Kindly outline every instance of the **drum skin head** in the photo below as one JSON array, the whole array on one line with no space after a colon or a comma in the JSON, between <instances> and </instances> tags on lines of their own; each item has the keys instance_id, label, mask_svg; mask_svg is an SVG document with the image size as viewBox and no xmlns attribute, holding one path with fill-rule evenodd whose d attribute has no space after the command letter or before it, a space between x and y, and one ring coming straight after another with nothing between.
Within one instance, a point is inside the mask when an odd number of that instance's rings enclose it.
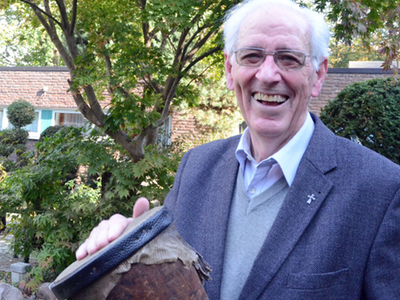
<instances>
[{"instance_id":1,"label":"drum skin head","mask_svg":"<svg viewBox=\"0 0 400 300\"><path fill-rule=\"evenodd\" d=\"M62 272L50 286L52 291L58 299L68 299L119 265L120 262L128 258L159 234L171 224L173 220L171 212L164 207L156 207L133 220L124 231L120 237L97 252L73 263Z\"/></svg>"}]
</instances>

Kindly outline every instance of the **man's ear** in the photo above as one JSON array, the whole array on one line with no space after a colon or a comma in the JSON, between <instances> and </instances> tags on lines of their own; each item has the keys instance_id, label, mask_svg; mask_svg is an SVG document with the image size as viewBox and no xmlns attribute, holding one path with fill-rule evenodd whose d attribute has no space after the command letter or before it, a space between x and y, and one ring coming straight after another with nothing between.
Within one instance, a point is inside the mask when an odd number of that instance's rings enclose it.
<instances>
[{"instance_id":1,"label":"man's ear","mask_svg":"<svg viewBox=\"0 0 400 300\"><path fill-rule=\"evenodd\" d=\"M314 84L311 95L313 97L318 97L322 88L326 74L327 74L328 66L328 61L326 58L324 61L320 63L319 68L320 69L316 72L317 76L316 82Z\"/></svg>"},{"instance_id":2,"label":"man's ear","mask_svg":"<svg viewBox=\"0 0 400 300\"><path fill-rule=\"evenodd\" d=\"M228 89L230 90L234 90L234 86L232 74L232 65L230 61L230 55L229 57L225 51L224 55L225 59L225 69L227 84Z\"/></svg>"}]
</instances>

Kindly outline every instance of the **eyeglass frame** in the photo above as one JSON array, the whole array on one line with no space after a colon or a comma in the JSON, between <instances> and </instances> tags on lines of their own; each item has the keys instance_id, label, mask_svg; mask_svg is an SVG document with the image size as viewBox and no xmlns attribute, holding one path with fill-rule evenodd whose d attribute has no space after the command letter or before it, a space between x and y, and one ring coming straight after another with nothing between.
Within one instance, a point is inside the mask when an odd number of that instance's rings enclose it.
<instances>
[{"instance_id":1,"label":"eyeglass frame","mask_svg":"<svg viewBox=\"0 0 400 300\"><path fill-rule=\"evenodd\" d=\"M239 65L247 67L258 67L262 65L265 61L268 55L272 55L274 59L275 64L281 69L284 70L297 70L303 68L305 65L307 57L313 57L309 54L307 54L299 50L295 50L287 49L276 50L275 52L268 52L261 48L253 47L243 47L232 51L235 53L236 61ZM299 67L295 68L284 68L280 66L276 59L275 54L278 52L296 52L301 53L305 56L303 64ZM240 50L259 50L263 52L265 54L263 59L259 65L255 65L253 66L240 64L238 60L237 53Z\"/></svg>"}]
</instances>

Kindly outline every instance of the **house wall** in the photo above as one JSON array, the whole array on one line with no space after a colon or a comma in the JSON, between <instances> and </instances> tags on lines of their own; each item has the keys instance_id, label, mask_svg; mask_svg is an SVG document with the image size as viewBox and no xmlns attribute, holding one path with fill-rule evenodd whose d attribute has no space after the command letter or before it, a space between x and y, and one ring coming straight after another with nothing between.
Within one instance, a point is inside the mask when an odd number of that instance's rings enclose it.
<instances>
[{"instance_id":1,"label":"house wall","mask_svg":"<svg viewBox=\"0 0 400 300\"><path fill-rule=\"evenodd\" d=\"M311 99L309 106L309 111L313 112L319 115L322 108L327 104L329 100L333 100L340 91L345 87L350 84L371 79L388 77L393 75L392 71L387 72L383 72L382 69L374 68L332 68L328 69L328 73L325 79L323 87L319 97Z\"/></svg>"},{"instance_id":2,"label":"house wall","mask_svg":"<svg viewBox=\"0 0 400 300\"><path fill-rule=\"evenodd\" d=\"M66 67L0 67L0 105L4 107L21 98L30 103L36 108L64 108L77 109L71 94L67 92L69 88L68 81L70 75Z\"/></svg>"}]
</instances>

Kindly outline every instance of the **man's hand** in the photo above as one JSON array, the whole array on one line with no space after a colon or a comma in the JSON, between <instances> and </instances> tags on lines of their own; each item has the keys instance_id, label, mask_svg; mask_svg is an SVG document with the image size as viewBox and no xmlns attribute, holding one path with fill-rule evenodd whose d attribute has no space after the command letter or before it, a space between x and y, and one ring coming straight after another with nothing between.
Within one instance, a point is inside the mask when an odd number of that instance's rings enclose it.
<instances>
[{"instance_id":1,"label":"man's hand","mask_svg":"<svg viewBox=\"0 0 400 300\"><path fill-rule=\"evenodd\" d=\"M91 231L90 235L82 245L80 246L76 252L76 256L77 260L80 260L87 256L87 254L92 254L96 252L104 247L119 237L131 221L145 212L149 210L149 201L145 198L142 197L137 200L134 206L133 211L133 218L127 218L119 214L115 214L108 220L104 220L96 227Z\"/></svg>"}]
</instances>

